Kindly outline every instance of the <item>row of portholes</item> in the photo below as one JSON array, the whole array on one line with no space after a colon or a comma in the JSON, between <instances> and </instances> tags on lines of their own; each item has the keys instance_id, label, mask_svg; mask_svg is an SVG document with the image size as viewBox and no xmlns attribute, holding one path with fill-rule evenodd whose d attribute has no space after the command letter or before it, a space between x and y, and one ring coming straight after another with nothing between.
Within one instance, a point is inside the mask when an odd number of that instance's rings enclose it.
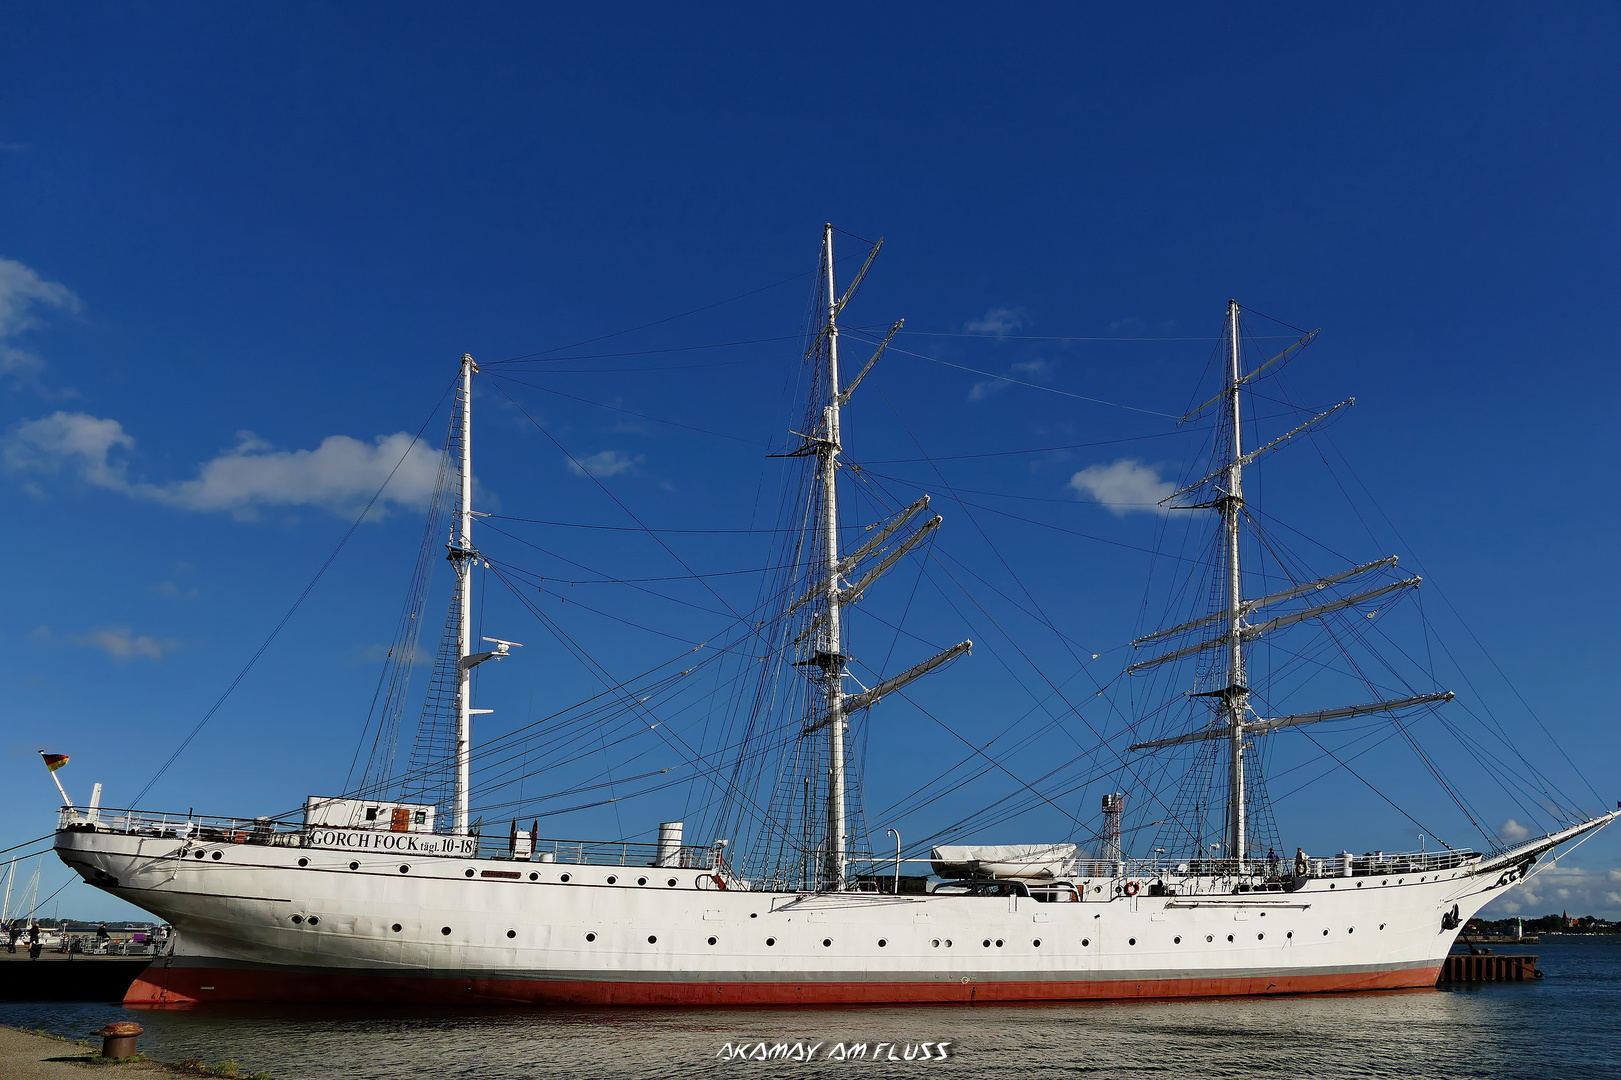
<instances>
[{"instance_id":1,"label":"row of portholes","mask_svg":"<svg viewBox=\"0 0 1621 1080\"><path fill-rule=\"evenodd\" d=\"M1337 883L1331 882L1329 886L1331 890L1337 888ZM1362 888L1364 883L1360 881L1356 883L1356 888ZM1388 878L1381 880L1381 885L1388 885ZM1419 880L1422 883L1428 879L1422 875ZM1398 885L1404 884L1404 879L1398 878ZM1435 880L1440 880L1441 875L1436 875Z\"/></svg>"},{"instance_id":2,"label":"row of portholes","mask_svg":"<svg viewBox=\"0 0 1621 1080\"><path fill-rule=\"evenodd\" d=\"M198 849L194 851L194 857L198 859L204 859L209 853L202 849ZM221 851L216 850L211 853L213 860L219 860L223 857ZM304 865L307 860L301 860L300 865Z\"/></svg>"},{"instance_id":3,"label":"row of portholes","mask_svg":"<svg viewBox=\"0 0 1621 1080\"><path fill-rule=\"evenodd\" d=\"M398 871L402 874L409 874L412 867L408 864L399 864ZM559 876L560 883L569 883L573 876L567 872ZM296 864L301 868L307 868L310 862L308 858L301 857ZM678 878L671 877L666 880L667 887L675 888L678 884ZM541 876L538 872L530 872L527 879L531 881L539 881ZM474 878L476 871L472 868L468 868L464 870L465 877ZM348 864L350 870L359 870L361 864L357 861L352 861ZM610 875L606 880L607 885L617 884L617 875ZM648 884L648 878L644 876L637 879L637 886L644 886ZM217 851L212 854L215 859L221 859L221 853ZM197 857L202 858L204 853L198 850Z\"/></svg>"}]
</instances>

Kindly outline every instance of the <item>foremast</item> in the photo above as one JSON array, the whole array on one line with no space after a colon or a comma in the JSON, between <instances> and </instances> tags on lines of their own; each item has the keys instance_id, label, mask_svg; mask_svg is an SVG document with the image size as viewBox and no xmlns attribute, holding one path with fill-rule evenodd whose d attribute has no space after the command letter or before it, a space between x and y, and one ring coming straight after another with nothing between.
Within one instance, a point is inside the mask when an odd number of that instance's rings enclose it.
<instances>
[{"instance_id":1,"label":"foremast","mask_svg":"<svg viewBox=\"0 0 1621 1080\"><path fill-rule=\"evenodd\" d=\"M1395 567L1397 557L1387 557L1251 600L1244 599L1240 541L1245 512L1242 471L1258 457L1301 434L1355 402L1349 398L1246 454L1243 448L1242 389L1246 384L1287 360L1316 337L1316 330L1248 373L1242 371L1239 303L1230 299L1226 319L1224 386L1222 391L1183 417L1181 424L1194 419L1213 406L1221 405L1228 434L1226 460L1209 474L1160 501L1171 510L1214 509L1220 513L1223 608L1215 612L1134 640L1135 649L1217 624L1220 632L1128 666L1128 674L1215 650L1224 654L1224 686L1190 695L1219 699L1222 723L1182 735L1133 744L1129 750L1146 750L1215 739L1227 741L1229 790L1226 829L1227 858L1242 873L1249 853L1246 738L1284 728L1367 714L1386 713L1450 700L1454 693L1445 691L1266 718L1251 716L1246 649L1252 642L1274 631L1351 608L1360 603L1420 585L1417 575L1254 622L1250 619L1265 608L1300 599L1361 575Z\"/></svg>"},{"instance_id":2,"label":"foremast","mask_svg":"<svg viewBox=\"0 0 1621 1080\"><path fill-rule=\"evenodd\" d=\"M855 293L883 242L875 243L857 275L842 295L836 289L832 224L824 225L821 257L825 294L824 321L810 352L825 348L827 401L822 410L820 430L810 435L794 456L815 456L819 487L822 564L815 569L819 581L784 613L810 606L816 609L797 641L814 640L814 651L804 663L819 669L823 695L821 715L811 718L800 734L814 738L825 728L829 763L825 796L825 832L819 887L828 892L847 888L850 836L847 738L849 717L970 649L972 642L964 641L870 689L847 695L848 662L843 611L898 560L933 533L943 519L936 514L898 542L892 543L902 528L929 505L926 495L883 523L874 536L847 557L840 552L838 474L841 467L841 410L903 324L896 321L871 358L847 387L840 384L838 316ZM846 586L846 576L871 562L877 563Z\"/></svg>"}]
</instances>

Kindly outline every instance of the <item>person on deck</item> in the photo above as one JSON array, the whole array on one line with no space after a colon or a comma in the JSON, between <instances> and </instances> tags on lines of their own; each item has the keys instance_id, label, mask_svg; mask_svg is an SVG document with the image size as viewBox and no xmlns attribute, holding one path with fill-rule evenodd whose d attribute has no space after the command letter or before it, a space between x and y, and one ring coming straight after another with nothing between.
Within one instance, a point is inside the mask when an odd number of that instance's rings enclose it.
<instances>
[{"instance_id":1,"label":"person on deck","mask_svg":"<svg viewBox=\"0 0 1621 1080\"><path fill-rule=\"evenodd\" d=\"M1295 866L1294 873L1297 878L1301 878L1306 877L1309 871L1309 863L1303 848L1297 847L1297 852L1295 858Z\"/></svg>"}]
</instances>

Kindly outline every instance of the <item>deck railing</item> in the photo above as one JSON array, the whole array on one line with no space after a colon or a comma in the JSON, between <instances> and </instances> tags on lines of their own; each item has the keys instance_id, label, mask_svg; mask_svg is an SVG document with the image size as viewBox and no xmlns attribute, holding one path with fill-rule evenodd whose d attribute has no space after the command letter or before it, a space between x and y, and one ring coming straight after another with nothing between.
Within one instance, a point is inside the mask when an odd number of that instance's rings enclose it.
<instances>
[{"instance_id":1,"label":"deck railing","mask_svg":"<svg viewBox=\"0 0 1621 1080\"><path fill-rule=\"evenodd\" d=\"M190 814L163 814L144 811L66 806L59 811L59 830L102 832L134 836L194 840L201 843L233 843L303 847L307 828L302 822L266 817L248 819ZM516 860L508 837L499 835L473 838L479 842L479 857L515 861L685 869L724 870L718 848L689 846L663 847L656 843L522 838ZM322 832L332 832L333 826L316 826Z\"/></svg>"}]
</instances>

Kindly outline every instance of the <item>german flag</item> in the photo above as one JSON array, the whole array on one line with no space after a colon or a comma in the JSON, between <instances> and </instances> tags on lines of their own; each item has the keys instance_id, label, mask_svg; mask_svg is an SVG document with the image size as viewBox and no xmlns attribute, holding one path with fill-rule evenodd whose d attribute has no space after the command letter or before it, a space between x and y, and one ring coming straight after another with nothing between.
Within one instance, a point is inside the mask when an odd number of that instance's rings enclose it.
<instances>
[{"instance_id":1,"label":"german flag","mask_svg":"<svg viewBox=\"0 0 1621 1080\"><path fill-rule=\"evenodd\" d=\"M43 761L49 772L54 772L66 765L69 761L68 755L60 754L52 754L40 751Z\"/></svg>"}]
</instances>

